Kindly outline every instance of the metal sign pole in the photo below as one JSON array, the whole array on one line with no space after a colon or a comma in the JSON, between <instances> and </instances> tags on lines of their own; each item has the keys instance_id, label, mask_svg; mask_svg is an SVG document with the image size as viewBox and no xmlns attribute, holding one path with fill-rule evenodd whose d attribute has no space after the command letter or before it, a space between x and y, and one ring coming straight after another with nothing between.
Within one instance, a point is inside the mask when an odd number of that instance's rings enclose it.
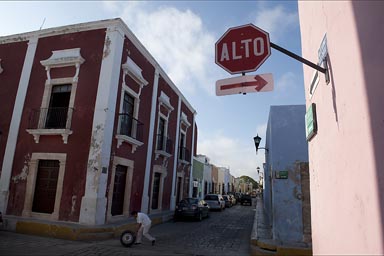
<instances>
[{"instance_id":1,"label":"metal sign pole","mask_svg":"<svg viewBox=\"0 0 384 256\"><path fill-rule=\"evenodd\" d=\"M285 49L271 42L270 41L270 46L275 49L297 60L319 71L325 74L327 84L329 81L329 77L327 65L326 57L324 58L325 68L324 68L309 61L301 57L292 52Z\"/></svg>"}]
</instances>

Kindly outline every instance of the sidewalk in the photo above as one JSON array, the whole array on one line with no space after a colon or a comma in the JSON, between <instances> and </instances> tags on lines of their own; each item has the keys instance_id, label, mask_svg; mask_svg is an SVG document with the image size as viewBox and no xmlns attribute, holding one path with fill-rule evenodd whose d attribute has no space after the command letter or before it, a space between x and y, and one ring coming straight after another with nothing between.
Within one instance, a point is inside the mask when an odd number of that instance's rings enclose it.
<instances>
[{"instance_id":1,"label":"sidewalk","mask_svg":"<svg viewBox=\"0 0 384 256\"><path fill-rule=\"evenodd\" d=\"M256 202L255 211L256 211L254 223L251 235L251 255L312 255L312 248L304 243L285 243L281 241L277 241L273 239L272 231L272 227L270 224L266 214L264 211L263 202L262 198L257 197Z\"/></svg>"},{"instance_id":2,"label":"sidewalk","mask_svg":"<svg viewBox=\"0 0 384 256\"><path fill-rule=\"evenodd\" d=\"M70 240L99 240L108 239L116 237L119 237L122 231L127 229L131 229L135 227L136 223L135 219L132 217L127 218L111 223L100 225L84 225L72 222L56 221L50 221L38 219L21 217L19 216L3 216L4 221L0 229L24 234L42 236ZM165 211L163 212L149 215L152 221L152 226L168 221L173 218L173 211Z\"/></svg>"}]
</instances>

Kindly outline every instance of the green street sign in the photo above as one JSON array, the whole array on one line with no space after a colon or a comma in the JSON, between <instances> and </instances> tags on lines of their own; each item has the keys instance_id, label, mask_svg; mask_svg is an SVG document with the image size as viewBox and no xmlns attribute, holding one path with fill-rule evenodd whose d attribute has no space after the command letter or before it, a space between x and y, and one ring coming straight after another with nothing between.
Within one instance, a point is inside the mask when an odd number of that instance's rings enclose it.
<instances>
[{"instance_id":1,"label":"green street sign","mask_svg":"<svg viewBox=\"0 0 384 256\"><path fill-rule=\"evenodd\" d=\"M316 108L316 104L314 103L312 103L308 109L305 115L306 133L306 137L307 141L311 140L311 139L317 132L317 125Z\"/></svg>"},{"instance_id":2,"label":"green street sign","mask_svg":"<svg viewBox=\"0 0 384 256\"><path fill-rule=\"evenodd\" d=\"M275 174L275 178L278 179L287 179L288 177L288 171L276 171Z\"/></svg>"}]
</instances>

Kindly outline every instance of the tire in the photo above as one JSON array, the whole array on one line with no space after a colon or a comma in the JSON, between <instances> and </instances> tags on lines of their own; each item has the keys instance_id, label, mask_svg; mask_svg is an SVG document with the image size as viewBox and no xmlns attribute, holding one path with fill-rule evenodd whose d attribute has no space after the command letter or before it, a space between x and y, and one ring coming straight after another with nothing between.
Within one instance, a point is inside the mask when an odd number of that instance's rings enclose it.
<instances>
[{"instance_id":1,"label":"tire","mask_svg":"<svg viewBox=\"0 0 384 256\"><path fill-rule=\"evenodd\" d=\"M127 247L131 247L134 242L135 242L136 236L134 232L127 230L125 231L123 231L120 237L120 241L123 246Z\"/></svg>"},{"instance_id":2,"label":"tire","mask_svg":"<svg viewBox=\"0 0 384 256\"><path fill-rule=\"evenodd\" d=\"M202 218L202 214L203 213L199 212L198 219L198 221L202 221L203 217Z\"/></svg>"}]
</instances>

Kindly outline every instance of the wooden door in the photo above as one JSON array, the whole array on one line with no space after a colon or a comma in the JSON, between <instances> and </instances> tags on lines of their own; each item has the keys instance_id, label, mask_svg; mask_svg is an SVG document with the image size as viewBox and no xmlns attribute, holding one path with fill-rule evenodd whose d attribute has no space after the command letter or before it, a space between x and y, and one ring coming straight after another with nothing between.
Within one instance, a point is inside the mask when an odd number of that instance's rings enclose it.
<instances>
[{"instance_id":1,"label":"wooden door","mask_svg":"<svg viewBox=\"0 0 384 256\"><path fill-rule=\"evenodd\" d=\"M39 160L34 195L32 210L33 212L46 213L50 214L53 213L54 209L59 171L60 164L58 160Z\"/></svg>"},{"instance_id":2,"label":"wooden door","mask_svg":"<svg viewBox=\"0 0 384 256\"><path fill-rule=\"evenodd\" d=\"M151 208L154 209L158 209L159 203L159 199L160 185L160 181L161 173L157 173L157 171L154 175L153 187L152 198L152 204Z\"/></svg>"},{"instance_id":3,"label":"wooden door","mask_svg":"<svg viewBox=\"0 0 384 256\"><path fill-rule=\"evenodd\" d=\"M113 195L112 201L111 212L112 216L117 215L123 215L124 199L125 192L127 173L127 166L117 165L116 168L114 180Z\"/></svg>"}]
</instances>

